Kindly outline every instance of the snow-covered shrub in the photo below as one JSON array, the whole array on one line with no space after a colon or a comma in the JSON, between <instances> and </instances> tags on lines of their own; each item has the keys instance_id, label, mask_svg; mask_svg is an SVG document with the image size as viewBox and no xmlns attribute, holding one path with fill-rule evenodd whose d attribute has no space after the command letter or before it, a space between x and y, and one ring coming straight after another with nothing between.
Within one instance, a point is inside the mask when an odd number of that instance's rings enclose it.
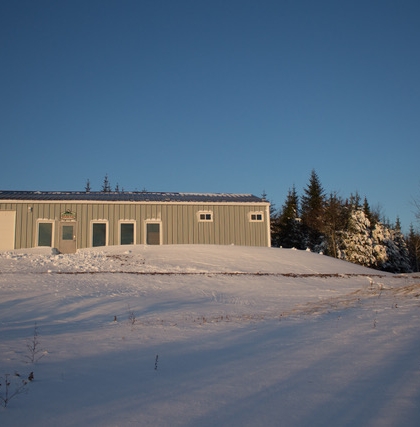
<instances>
[{"instance_id":1,"label":"snow-covered shrub","mask_svg":"<svg viewBox=\"0 0 420 427\"><path fill-rule=\"evenodd\" d=\"M375 257L370 227L370 222L362 210L354 210L350 216L348 229L342 232L340 246L339 244L338 257L341 259L368 267L373 267L375 264Z\"/></svg>"},{"instance_id":2,"label":"snow-covered shrub","mask_svg":"<svg viewBox=\"0 0 420 427\"><path fill-rule=\"evenodd\" d=\"M410 266L408 249L402 234L399 230L394 230L387 227L383 224L379 222L375 226L372 232L376 257L375 267L382 270L397 273L410 272Z\"/></svg>"},{"instance_id":3,"label":"snow-covered shrub","mask_svg":"<svg viewBox=\"0 0 420 427\"><path fill-rule=\"evenodd\" d=\"M395 273L410 272L409 256L406 244L401 232L390 228L378 221L372 229L369 220L363 210L359 209L352 211L347 230L343 231L341 235L341 241L339 245L338 257L344 260L372 268Z\"/></svg>"}]
</instances>

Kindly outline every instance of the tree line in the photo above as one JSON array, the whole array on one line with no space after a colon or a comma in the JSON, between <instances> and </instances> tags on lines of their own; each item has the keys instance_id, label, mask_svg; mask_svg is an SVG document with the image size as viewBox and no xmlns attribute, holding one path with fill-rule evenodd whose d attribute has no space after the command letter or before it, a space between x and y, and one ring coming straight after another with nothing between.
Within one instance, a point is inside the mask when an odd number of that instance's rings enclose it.
<instances>
[{"instance_id":1,"label":"tree line","mask_svg":"<svg viewBox=\"0 0 420 427\"><path fill-rule=\"evenodd\" d=\"M284 203L279 210L272 209L271 216L271 228L272 246L288 248L306 249L375 269L396 273L419 271L420 257L420 235L411 224L409 234L405 237L402 232L399 217L393 225L381 218L380 212L371 208L365 196L363 200L357 192L344 199L334 192L326 193L315 170L311 171L309 182L300 197L294 186L289 190Z\"/></svg>"},{"instance_id":2,"label":"tree line","mask_svg":"<svg viewBox=\"0 0 420 427\"><path fill-rule=\"evenodd\" d=\"M120 193L118 192L124 193L125 191L124 187L120 187L118 183L118 181L113 189L112 187L107 173L105 175L102 183L100 192L111 193L109 192L113 192ZM84 188L85 192L90 193L92 190L90 179L86 179L86 183ZM147 190L144 188L140 191L144 192Z\"/></svg>"},{"instance_id":3,"label":"tree line","mask_svg":"<svg viewBox=\"0 0 420 427\"><path fill-rule=\"evenodd\" d=\"M102 185L101 190L101 192L113 192L111 191L119 192L124 192L123 188L120 190L119 184L117 183L114 190L111 187L110 180L109 182L108 174L105 174ZM91 179L87 179L85 187L85 192L87 192L88 193L92 191L90 180Z\"/></svg>"}]
</instances>

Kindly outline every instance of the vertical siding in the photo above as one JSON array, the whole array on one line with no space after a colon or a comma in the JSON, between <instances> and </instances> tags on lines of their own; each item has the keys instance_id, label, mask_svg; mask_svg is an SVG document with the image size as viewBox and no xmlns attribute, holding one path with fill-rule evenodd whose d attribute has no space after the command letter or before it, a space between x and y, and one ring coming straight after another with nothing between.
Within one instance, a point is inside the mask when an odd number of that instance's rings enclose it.
<instances>
[{"instance_id":1,"label":"vertical siding","mask_svg":"<svg viewBox=\"0 0 420 427\"><path fill-rule=\"evenodd\" d=\"M206 204L182 204L172 203L162 204L142 203L51 203L45 202L24 203L0 203L0 210L16 210L16 220L15 245L17 249L36 246L37 223L39 219L54 221L54 229L53 244L58 245L59 224L61 213L68 209L76 213L77 229L77 248L91 247L91 222L97 220L106 220L108 224L108 245L114 245L119 244L119 220L129 220L135 222L135 243L140 244L145 244L145 220L157 220L161 222L162 244L207 244L261 246L269 246L267 227L269 227L266 208L260 205ZM213 215L213 221L205 222L199 222L197 214L201 211L211 211ZM249 212L261 212L264 218L263 222L249 222ZM32 212L28 211L29 206L33 208Z\"/></svg>"},{"instance_id":2,"label":"vertical siding","mask_svg":"<svg viewBox=\"0 0 420 427\"><path fill-rule=\"evenodd\" d=\"M137 224L136 233L136 240L137 244L141 244L144 242L141 240L143 235L142 232L142 226L140 218L141 218L141 208L139 205L135 205L134 208L134 214L133 218L135 219Z\"/></svg>"},{"instance_id":3,"label":"vertical siding","mask_svg":"<svg viewBox=\"0 0 420 427\"><path fill-rule=\"evenodd\" d=\"M36 236L35 230L37 221L38 214L38 210L39 206L35 204L31 214L29 214L29 208L31 205L27 203L24 208L22 212L22 218L24 218L26 213L27 221L23 221L26 227L26 231L25 231L27 243L30 247L36 246L35 236Z\"/></svg>"},{"instance_id":4,"label":"vertical siding","mask_svg":"<svg viewBox=\"0 0 420 427\"><path fill-rule=\"evenodd\" d=\"M117 230L118 226L118 220L116 220L115 210L117 206L118 205L111 204L113 205L106 205L104 206L105 210L105 215L109 221L108 226L108 244L110 245L114 245L118 244L118 234Z\"/></svg>"},{"instance_id":5,"label":"vertical siding","mask_svg":"<svg viewBox=\"0 0 420 427\"><path fill-rule=\"evenodd\" d=\"M188 220L186 221L181 220L185 217L187 210L183 208L187 207L184 205L178 205L177 207L176 205L177 214L176 231L176 235L181 236L182 236L182 240L186 243L188 243Z\"/></svg>"}]
</instances>

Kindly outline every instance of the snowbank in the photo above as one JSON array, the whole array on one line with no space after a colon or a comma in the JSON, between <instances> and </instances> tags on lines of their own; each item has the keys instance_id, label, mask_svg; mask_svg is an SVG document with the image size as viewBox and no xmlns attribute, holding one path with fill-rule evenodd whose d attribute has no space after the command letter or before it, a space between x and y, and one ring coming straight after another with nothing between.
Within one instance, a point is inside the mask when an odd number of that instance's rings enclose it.
<instances>
[{"instance_id":1,"label":"snowbank","mask_svg":"<svg viewBox=\"0 0 420 427\"><path fill-rule=\"evenodd\" d=\"M386 274L316 254L285 249L187 245L183 246L130 246L83 250L71 255L57 255L46 249L0 252L0 375L10 374L12 391L32 371L35 378L0 411L1 425L68 426L252 426L323 426L327 425L418 426L420 421L420 336L418 330L420 311L420 279L417 275L398 276ZM38 363L28 363L29 344L33 343L36 323ZM4 397L4 384L0 393Z\"/></svg>"}]
</instances>

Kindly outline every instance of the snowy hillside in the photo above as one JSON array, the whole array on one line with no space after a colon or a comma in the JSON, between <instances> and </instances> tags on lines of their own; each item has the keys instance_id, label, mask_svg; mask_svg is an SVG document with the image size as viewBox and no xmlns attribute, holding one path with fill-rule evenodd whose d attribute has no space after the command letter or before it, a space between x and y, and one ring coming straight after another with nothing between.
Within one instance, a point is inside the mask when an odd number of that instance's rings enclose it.
<instances>
[{"instance_id":1,"label":"snowy hillside","mask_svg":"<svg viewBox=\"0 0 420 427\"><path fill-rule=\"evenodd\" d=\"M0 252L0 400L3 404L6 397L5 376L10 380L9 397L33 371L35 377L0 409L1 426L323 426L330 425L363 426L418 426L420 422L420 277L415 275L395 276L305 251L227 246L144 246L140 245L83 250L71 255L52 254L50 248ZM35 352L33 347L35 324L37 333Z\"/></svg>"}]
</instances>

